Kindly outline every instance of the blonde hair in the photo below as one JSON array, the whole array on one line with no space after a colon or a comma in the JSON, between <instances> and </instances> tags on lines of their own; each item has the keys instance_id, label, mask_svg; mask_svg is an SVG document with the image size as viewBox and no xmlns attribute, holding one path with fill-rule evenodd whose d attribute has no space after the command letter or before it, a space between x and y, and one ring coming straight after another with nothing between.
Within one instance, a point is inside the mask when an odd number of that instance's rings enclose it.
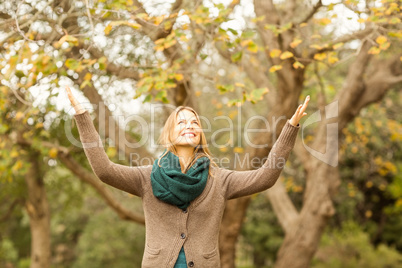
<instances>
[{"instance_id":1,"label":"blonde hair","mask_svg":"<svg viewBox=\"0 0 402 268\"><path fill-rule=\"evenodd\" d=\"M158 163L159 168L160 166L160 161L169 151L177 155L176 147L173 143L172 139L173 133L174 128L177 123L177 116L180 111L184 110L188 110L194 114L199 125L201 128L201 123L198 115L196 111L192 108L188 106L179 106L171 113L166 121L161 134L158 140L158 144L163 145L166 149L165 153L159 158ZM195 148L193 152L192 158L189 165L185 169L184 173L186 173L191 166L196 162L196 160L202 157L208 157L210 161L210 165L218 166L213 160L210 152L208 148L207 140L203 131L200 131L200 142ZM209 169L209 175L212 177L211 169Z\"/></svg>"}]
</instances>

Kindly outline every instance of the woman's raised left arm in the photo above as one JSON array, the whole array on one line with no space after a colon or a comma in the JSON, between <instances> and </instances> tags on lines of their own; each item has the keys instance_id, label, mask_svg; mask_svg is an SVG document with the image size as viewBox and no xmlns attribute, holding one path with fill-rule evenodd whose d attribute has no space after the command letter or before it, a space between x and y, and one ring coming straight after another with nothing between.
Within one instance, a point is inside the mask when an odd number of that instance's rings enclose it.
<instances>
[{"instance_id":1,"label":"woman's raised left arm","mask_svg":"<svg viewBox=\"0 0 402 268\"><path fill-rule=\"evenodd\" d=\"M265 190L273 186L276 182L280 174L284 167L290 153L294 146L298 131L300 128L299 122L302 117L306 115L305 111L310 97L308 95L304 103L305 104L299 106L292 118L288 120L282 130L280 135L274 144L269 154L267 159L261 167L255 170L238 171L219 168L220 172L220 177L222 185L222 194L225 199L232 199L257 193Z\"/></svg>"}]
</instances>

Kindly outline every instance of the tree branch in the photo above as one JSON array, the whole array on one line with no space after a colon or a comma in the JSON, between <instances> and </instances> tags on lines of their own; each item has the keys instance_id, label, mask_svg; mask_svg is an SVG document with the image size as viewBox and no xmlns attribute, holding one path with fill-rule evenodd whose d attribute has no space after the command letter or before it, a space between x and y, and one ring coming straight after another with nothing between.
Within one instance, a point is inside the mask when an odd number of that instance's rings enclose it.
<instances>
[{"instance_id":1,"label":"tree branch","mask_svg":"<svg viewBox=\"0 0 402 268\"><path fill-rule=\"evenodd\" d=\"M307 23L317 12L319 9L320 8L323 6L322 1L323 0L318 0L318 1L314 6L312 10L308 14L305 18L298 23L294 24L297 25L299 25L303 23Z\"/></svg>"},{"instance_id":2,"label":"tree branch","mask_svg":"<svg viewBox=\"0 0 402 268\"><path fill-rule=\"evenodd\" d=\"M331 42L324 48L319 49L315 49L310 52L308 57L309 59L313 59L315 54L330 51L334 50L333 49L333 45L339 43L346 43L353 40L358 39L363 39L365 38L375 30L372 26L363 30L355 32L351 34L347 35L345 35Z\"/></svg>"},{"instance_id":3,"label":"tree branch","mask_svg":"<svg viewBox=\"0 0 402 268\"><path fill-rule=\"evenodd\" d=\"M60 153L59 156L60 161L74 174L84 182L90 184L114 211L118 214L121 219L130 221L145 225L145 220L143 216L132 212L124 208L118 201L113 198L112 194L108 191L103 183L94 175L83 168L79 163L75 161L72 156L68 154Z\"/></svg>"},{"instance_id":4,"label":"tree branch","mask_svg":"<svg viewBox=\"0 0 402 268\"><path fill-rule=\"evenodd\" d=\"M1 218L0 217L0 222L4 222L4 221L8 220L17 204L21 204L23 200L17 199L12 202L12 203L8 208L7 212L3 214Z\"/></svg>"},{"instance_id":5,"label":"tree branch","mask_svg":"<svg viewBox=\"0 0 402 268\"><path fill-rule=\"evenodd\" d=\"M266 191L266 195L269 199L277 217L284 231L288 234L293 228L298 219L299 215L293 203L290 198L282 181L278 180L273 187Z\"/></svg>"},{"instance_id":6,"label":"tree branch","mask_svg":"<svg viewBox=\"0 0 402 268\"><path fill-rule=\"evenodd\" d=\"M82 181L92 186L104 201L118 214L120 218L126 220L142 224L145 224L145 220L143 216L132 212L124 208L112 195L106 188L104 183L103 183L92 173L88 171L79 164L71 155L68 148L47 142L40 143L45 147L52 148L56 148L58 152L58 158L64 165L66 167ZM24 146L32 147L32 142L25 139L21 135L17 135L17 143Z\"/></svg>"}]
</instances>

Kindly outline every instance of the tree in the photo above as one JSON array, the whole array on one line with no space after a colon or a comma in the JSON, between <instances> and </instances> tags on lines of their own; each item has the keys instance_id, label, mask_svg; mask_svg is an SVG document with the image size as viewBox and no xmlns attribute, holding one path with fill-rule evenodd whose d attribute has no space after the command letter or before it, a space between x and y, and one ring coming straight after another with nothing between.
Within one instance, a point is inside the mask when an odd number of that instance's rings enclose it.
<instances>
[{"instance_id":1,"label":"tree","mask_svg":"<svg viewBox=\"0 0 402 268\"><path fill-rule=\"evenodd\" d=\"M318 159L307 152L299 139L294 150L306 173L306 184L302 208L298 212L280 180L267 194L286 235L278 254L276 267L307 267L316 251L324 228L335 211L332 200L339 186L339 169L336 163L338 148L326 144L343 140L342 131L365 107L382 99L385 93L402 81L402 66L398 49L402 35L400 28L400 7L394 1L362 2L351 0L325 5L319 0L313 4L297 1L274 2L258 0L253 1L255 17L246 21L246 25L239 29L227 27L234 13L241 9L240 1L233 1L228 5L178 0L169 6L169 11L164 14L164 6L152 3L144 7L143 3L136 0L122 2L117 0L87 1L58 1L20 2L16 5L2 4L0 31L6 33L1 42L0 51L5 56L2 60L2 102L6 104L8 95L24 104L29 104L29 89L40 84L46 85L50 94L67 80L77 85L92 104L101 106L105 99L100 92L114 81L131 81L135 88L135 98L142 98L143 102L166 103L191 106L199 111L208 109L195 101L205 93L194 86L197 80L212 81L208 85L215 86L228 100L224 102L229 106L254 108L250 103L265 103L264 117L270 126L277 126L272 136L278 136L284 122L275 118L290 117L304 94L308 92L317 102L319 111L329 119L329 112L337 111L329 121L319 120L311 147L317 152L330 151ZM136 222L143 222L141 216L132 214L115 202L90 171L77 160L78 156L74 150L57 144L58 137L52 136L47 138L35 136L41 144L56 151L58 160L82 180L90 183L121 217ZM234 267L236 242L244 216L250 201L249 197L228 202L221 228L220 247L223 267ZM125 132L112 116L112 111L104 105L105 118L99 113L100 109L95 109L96 125L114 126L105 128L104 138L112 140L117 149L128 159L133 150L126 145L121 134ZM270 135L252 135L253 144L269 144L262 149L251 146L236 149L243 157L262 159L267 155L275 140ZM204 69L214 63L217 57L226 61L228 71L234 70L243 75L216 77L204 77ZM325 76L327 70L338 67L344 69L345 82L339 90L328 92ZM359 26L355 31L340 34L337 28L339 7L351 13L350 21ZM2 111L2 124L7 125L6 120L28 120L31 116L35 126L39 122L22 108ZM134 151L144 157L152 158L153 154L143 145ZM134 142L140 140L137 135L127 135L127 141ZM337 129L327 128L328 122L337 123ZM314 79L318 82L313 86L309 85ZM265 128L263 120L258 127ZM20 144L36 144L25 141Z\"/></svg>"}]
</instances>

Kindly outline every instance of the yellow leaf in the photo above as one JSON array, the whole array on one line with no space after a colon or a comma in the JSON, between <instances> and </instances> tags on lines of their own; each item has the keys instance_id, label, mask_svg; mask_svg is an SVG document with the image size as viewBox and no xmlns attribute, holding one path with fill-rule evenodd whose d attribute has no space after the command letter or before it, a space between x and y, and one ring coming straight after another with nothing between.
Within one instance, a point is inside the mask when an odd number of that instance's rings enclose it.
<instances>
[{"instance_id":1,"label":"yellow leaf","mask_svg":"<svg viewBox=\"0 0 402 268\"><path fill-rule=\"evenodd\" d=\"M156 25L158 25L164 20L165 16L166 15L161 15L163 16L155 17L154 20L155 20L154 23Z\"/></svg>"},{"instance_id":2,"label":"yellow leaf","mask_svg":"<svg viewBox=\"0 0 402 268\"><path fill-rule=\"evenodd\" d=\"M245 85L241 83L236 82L235 85L235 86L240 87L245 87Z\"/></svg>"},{"instance_id":3,"label":"yellow leaf","mask_svg":"<svg viewBox=\"0 0 402 268\"><path fill-rule=\"evenodd\" d=\"M386 43L381 44L379 48L382 50L387 50L390 46L390 42L386 42Z\"/></svg>"},{"instance_id":4,"label":"yellow leaf","mask_svg":"<svg viewBox=\"0 0 402 268\"><path fill-rule=\"evenodd\" d=\"M195 93L196 97L197 97L201 96L202 92L200 91L196 91Z\"/></svg>"},{"instance_id":5,"label":"yellow leaf","mask_svg":"<svg viewBox=\"0 0 402 268\"><path fill-rule=\"evenodd\" d=\"M360 18L356 21L359 23L364 23L365 21L365 19L361 18Z\"/></svg>"},{"instance_id":6,"label":"yellow leaf","mask_svg":"<svg viewBox=\"0 0 402 268\"><path fill-rule=\"evenodd\" d=\"M317 60L321 61L325 59L327 56L327 54L325 53L318 53L314 55L314 59Z\"/></svg>"},{"instance_id":7,"label":"yellow leaf","mask_svg":"<svg viewBox=\"0 0 402 268\"><path fill-rule=\"evenodd\" d=\"M115 147L108 147L106 150L106 154L107 154L109 158L112 158L116 156L117 151Z\"/></svg>"},{"instance_id":8,"label":"yellow leaf","mask_svg":"<svg viewBox=\"0 0 402 268\"><path fill-rule=\"evenodd\" d=\"M327 25L327 24L331 23L331 20L328 18L323 18L318 21L318 22L323 25Z\"/></svg>"},{"instance_id":9,"label":"yellow leaf","mask_svg":"<svg viewBox=\"0 0 402 268\"><path fill-rule=\"evenodd\" d=\"M245 150L241 147L235 147L233 150L234 153L243 153L244 151Z\"/></svg>"},{"instance_id":10,"label":"yellow leaf","mask_svg":"<svg viewBox=\"0 0 402 268\"><path fill-rule=\"evenodd\" d=\"M85 82L86 81L90 81L92 76L92 74L88 72L87 72L84 77Z\"/></svg>"},{"instance_id":11,"label":"yellow leaf","mask_svg":"<svg viewBox=\"0 0 402 268\"><path fill-rule=\"evenodd\" d=\"M237 110L233 110L235 111L231 111L229 114L229 116L232 120L233 119L235 118L237 114Z\"/></svg>"},{"instance_id":12,"label":"yellow leaf","mask_svg":"<svg viewBox=\"0 0 402 268\"><path fill-rule=\"evenodd\" d=\"M154 42L156 45L163 43L166 39L164 38L161 38L157 40Z\"/></svg>"},{"instance_id":13,"label":"yellow leaf","mask_svg":"<svg viewBox=\"0 0 402 268\"><path fill-rule=\"evenodd\" d=\"M343 46L344 43L340 42L342 43L338 43L333 45L333 49L335 50Z\"/></svg>"},{"instance_id":14,"label":"yellow leaf","mask_svg":"<svg viewBox=\"0 0 402 268\"><path fill-rule=\"evenodd\" d=\"M137 29L141 28L141 25L136 23L128 23L127 25L133 28L133 29Z\"/></svg>"},{"instance_id":15,"label":"yellow leaf","mask_svg":"<svg viewBox=\"0 0 402 268\"><path fill-rule=\"evenodd\" d=\"M223 147L218 149L222 152L227 152L228 150L228 148L227 147Z\"/></svg>"},{"instance_id":16,"label":"yellow leaf","mask_svg":"<svg viewBox=\"0 0 402 268\"><path fill-rule=\"evenodd\" d=\"M328 63L332 64L337 62L340 60L338 58L334 56L330 56L329 58L328 56Z\"/></svg>"},{"instance_id":17,"label":"yellow leaf","mask_svg":"<svg viewBox=\"0 0 402 268\"><path fill-rule=\"evenodd\" d=\"M280 65L275 65L273 66L269 69L269 73L270 71L272 73L282 69L282 66Z\"/></svg>"},{"instance_id":18,"label":"yellow leaf","mask_svg":"<svg viewBox=\"0 0 402 268\"><path fill-rule=\"evenodd\" d=\"M18 120L19 120L24 117L24 113L20 111L18 111L15 116L15 119Z\"/></svg>"},{"instance_id":19,"label":"yellow leaf","mask_svg":"<svg viewBox=\"0 0 402 268\"><path fill-rule=\"evenodd\" d=\"M323 47L317 44L313 44L308 47L314 48L318 50L322 49Z\"/></svg>"},{"instance_id":20,"label":"yellow leaf","mask_svg":"<svg viewBox=\"0 0 402 268\"><path fill-rule=\"evenodd\" d=\"M156 46L153 48L157 51L163 51L165 49L164 46Z\"/></svg>"},{"instance_id":21,"label":"yellow leaf","mask_svg":"<svg viewBox=\"0 0 402 268\"><path fill-rule=\"evenodd\" d=\"M19 155L18 151L14 150L12 150L10 154L11 159L12 158L16 158L15 157L19 156Z\"/></svg>"},{"instance_id":22,"label":"yellow leaf","mask_svg":"<svg viewBox=\"0 0 402 268\"><path fill-rule=\"evenodd\" d=\"M283 59L287 59L293 57L293 53L289 52L290 51L286 51L282 53L280 57L280 59L285 60Z\"/></svg>"},{"instance_id":23,"label":"yellow leaf","mask_svg":"<svg viewBox=\"0 0 402 268\"><path fill-rule=\"evenodd\" d=\"M280 53L281 55L281 50L277 49L274 49L270 51L270 57L273 58L279 57Z\"/></svg>"},{"instance_id":24,"label":"yellow leaf","mask_svg":"<svg viewBox=\"0 0 402 268\"><path fill-rule=\"evenodd\" d=\"M367 188L371 188L373 186L373 182L372 181L368 181L367 183L366 181L366 186Z\"/></svg>"},{"instance_id":25,"label":"yellow leaf","mask_svg":"<svg viewBox=\"0 0 402 268\"><path fill-rule=\"evenodd\" d=\"M374 54L372 55L379 54L380 53L380 49L377 47L373 46L373 48L372 46L368 52L368 54Z\"/></svg>"},{"instance_id":26,"label":"yellow leaf","mask_svg":"<svg viewBox=\"0 0 402 268\"><path fill-rule=\"evenodd\" d=\"M113 27L113 26L114 25L110 24L106 26L104 30L105 35L109 35Z\"/></svg>"},{"instance_id":27,"label":"yellow leaf","mask_svg":"<svg viewBox=\"0 0 402 268\"><path fill-rule=\"evenodd\" d=\"M302 40L300 39L295 39L291 42L290 46L291 48L295 48L296 47L301 43L302 43Z\"/></svg>"},{"instance_id":28,"label":"yellow leaf","mask_svg":"<svg viewBox=\"0 0 402 268\"><path fill-rule=\"evenodd\" d=\"M301 28L307 26L307 23L302 23L298 26Z\"/></svg>"},{"instance_id":29,"label":"yellow leaf","mask_svg":"<svg viewBox=\"0 0 402 268\"><path fill-rule=\"evenodd\" d=\"M297 60L294 64L293 62L293 67L296 69L300 68L303 69L304 67L304 65L298 61Z\"/></svg>"},{"instance_id":30,"label":"yellow leaf","mask_svg":"<svg viewBox=\"0 0 402 268\"><path fill-rule=\"evenodd\" d=\"M170 47L171 47L177 43L177 40L173 39L174 40L169 41L164 44L164 48L166 49Z\"/></svg>"},{"instance_id":31,"label":"yellow leaf","mask_svg":"<svg viewBox=\"0 0 402 268\"><path fill-rule=\"evenodd\" d=\"M243 48L244 47L250 44L251 42L252 44L252 40L243 40L243 42L242 40L240 44Z\"/></svg>"},{"instance_id":32,"label":"yellow leaf","mask_svg":"<svg viewBox=\"0 0 402 268\"><path fill-rule=\"evenodd\" d=\"M248 44L247 49L248 50L253 53L259 52L258 51L258 46L253 42L252 42Z\"/></svg>"},{"instance_id":33,"label":"yellow leaf","mask_svg":"<svg viewBox=\"0 0 402 268\"><path fill-rule=\"evenodd\" d=\"M21 160L17 160L17 162L13 165L12 170L14 171L18 171L23 165L22 161Z\"/></svg>"},{"instance_id":34,"label":"yellow leaf","mask_svg":"<svg viewBox=\"0 0 402 268\"><path fill-rule=\"evenodd\" d=\"M58 153L58 152L57 148L52 148L48 151L50 152L48 153L51 158L56 158Z\"/></svg>"},{"instance_id":35,"label":"yellow leaf","mask_svg":"<svg viewBox=\"0 0 402 268\"><path fill-rule=\"evenodd\" d=\"M36 124L35 127L35 128L39 129L37 128L42 128L43 127L43 123L40 122Z\"/></svg>"},{"instance_id":36,"label":"yellow leaf","mask_svg":"<svg viewBox=\"0 0 402 268\"><path fill-rule=\"evenodd\" d=\"M182 81L184 78L183 74L175 74L174 77L177 81Z\"/></svg>"},{"instance_id":37,"label":"yellow leaf","mask_svg":"<svg viewBox=\"0 0 402 268\"><path fill-rule=\"evenodd\" d=\"M376 42L381 45L381 44L385 44L383 43L387 42L387 38L386 37L381 35L382 36L378 36L376 39Z\"/></svg>"}]
</instances>

